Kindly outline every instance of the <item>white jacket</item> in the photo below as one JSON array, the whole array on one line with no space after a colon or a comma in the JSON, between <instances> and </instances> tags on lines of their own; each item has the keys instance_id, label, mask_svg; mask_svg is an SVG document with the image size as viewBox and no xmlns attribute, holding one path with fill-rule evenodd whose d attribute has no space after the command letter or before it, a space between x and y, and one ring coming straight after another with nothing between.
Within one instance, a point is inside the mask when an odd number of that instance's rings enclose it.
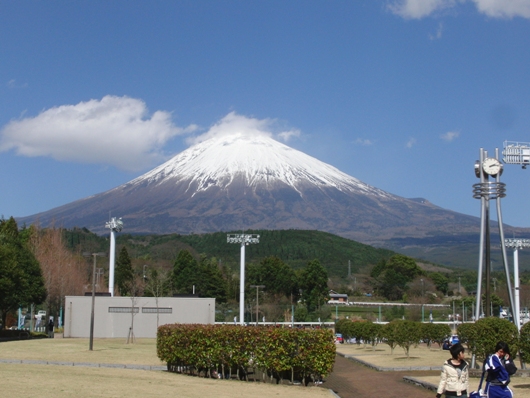
<instances>
[{"instance_id":1,"label":"white jacket","mask_svg":"<svg viewBox=\"0 0 530 398\"><path fill-rule=\"evenodd\" d=\"M456 366L451 363L451 358L444 363L441 374L441 379L437 390L437 394L442 394L446 392L456 392L457 397L461 395L463 391L467 390L469 387L469 367L467 363L463 360L464 366L462 370L461 370Z\"/></svg>"}]
</instances>

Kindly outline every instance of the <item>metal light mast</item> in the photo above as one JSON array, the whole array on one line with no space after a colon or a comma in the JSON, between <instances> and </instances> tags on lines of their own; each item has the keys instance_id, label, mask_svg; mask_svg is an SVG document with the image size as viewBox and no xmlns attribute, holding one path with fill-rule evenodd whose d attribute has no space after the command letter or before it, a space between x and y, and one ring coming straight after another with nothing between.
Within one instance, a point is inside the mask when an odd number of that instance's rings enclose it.
<instances>
[{"instance_id":1,"label":"metal light mast","mask_svg":"<svg viewBox=\"0 0 530 398\"><path fill-rule=\"evenodd\" d=\"M117 219L114 216L110 221L105 224L105 227L110 229L110 249L109 258L110 256L109 265L109 291L112 297L114 296L114 279L115 257L115 232L121 232L123 228L123 222L121 218Z\"/></svg>"},{"instance_id":2,"label":"metal light mast","mask_svg":"<svg viewBox=\"0 0 530 398\"><path fill-rule=\"evenodd\" d=\"M530 143L522 142L508 141L504 141L503 145L504 147L502 154L503 156L503 162L507 164L520 164L524 170L530 163Z\"/></svg>"},{"instance_id":3,"label":"metal light mast","mask_svg":"<svg viewBox=\"0 0 530 398\"><path fill-rule=\"evenodd\" d=\"M520 239L512 238L510 239L505 239L506 246L514 250L513 254L514 262L514 296L515 306L512 312L514 321L519 331L521 327L520 316L520 307L519 274L518 251L520 249L526 248L530 247L530 239Z\"/></svg>"},{"instance_id":4,"label":"metal light mast","mask_svg":"<svg viewBox=\"0 0 530 398\"><path fill-rule=\"evenodd\" d=\"M251 244L255 244L259 243L259 235L253 234L227 234L227 243L240 243L241 247L240 274L240 324L244 326L244 308L245 286L245 246Z\"/></svg>"},{"instance_id":5,"label":"metal light mast","mask_svg":"<svg viewBox=\"0 0 530 398\"><path fill-rule=\"evenodd\" d=\"M475 164L475 173L476 177L480 178L480 183L473 185L473 197L481 200L481 218L479 258L477 288L475 315L475 320L478 320L480 316L481 300L482 274L484 268L486 272L485 279L486 296L485 309L486 316L490 316L490 271L491 267L490 254L490 237L489 206L490 200L496 199L497 216L504 266L506 275L510 307L514 309L514 304L506 252L500 199L506 196L506 189L505 184L500 182L500 177L503 171L503 166L499 160L499 152L497 148L495 154L495 158L489 157L484 149L480 147L479 160ZM495 181L489 182L489 176L495 178Z\"/></svg>"},{"instance_id":6,"label":"metal light mast","mask_svg":"<svg viewBox=\"0 0 530 398\"><path fill-rule=\"evenodd\" d=\"M508 141L504 141L503 146L504 148L502 153L503 157L503 162L507 164L512 164L521 165L524 170L530 163L530 143L526 142ZM530 247L530 239L517 239L506 239L506 245L509 247L514 249L514 292L515 296L514 321L517 320L516 324L520 331L520 314L519 281L518 248L519 249Z\"/></svg>"}]
</instances>

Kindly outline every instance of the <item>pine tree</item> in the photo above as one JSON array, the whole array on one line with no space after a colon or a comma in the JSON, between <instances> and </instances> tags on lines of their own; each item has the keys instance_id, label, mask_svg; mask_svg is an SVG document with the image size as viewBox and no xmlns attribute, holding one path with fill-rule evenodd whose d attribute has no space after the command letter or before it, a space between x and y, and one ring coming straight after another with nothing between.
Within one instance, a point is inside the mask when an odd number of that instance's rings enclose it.
<instances>
[{"instance_id":1,"label":"pine tree","mask_svg":"<svg viewBox=\"0 0 530 398\"><path fill-rule=\"evenodd\" d=\"M31 304L41 304L46 298L46 291L40 265L21 237L15 220L12 216L9 220L0 220L0 309L2 316L2 325L7 326L5 323L8 312L14 311L21 306L27 306Z\"/></svg>"},{"instance_id":2,"label":"pine tree","mask_svg":"<svg viewBox=\"0 0 530 398\"><path fill-rule=\"evenodd\" d=\"M173 283L173 290L177 293L185 293L189 294L193 292L193 286L198 284L199 280L199 268L198 264L189 251L185 250L181 250L178 254L173 269L172 281Z\"/></svg>"},{"instance_id":3,"label":"pine tree","mask_svg":"<svg viewBox=\"0 0 530 398\"><path fill-rule=\"evenodd\" d=\"M121 250L118 259L116 263L115 274L115 283L121 296L127 296L131 294L131 285L133 281L134 275L132 266L132 262L130 258L127 250L125 246Z\"/></svg>"},{"instance_id":4,"label":"pine tree","mask_svg":"<svg viewBox=\"0 0 530 398\"><path fill-rule=\"evenodd\" d=\"M198 291L201 297L214 297L217 303L227 302L227 292L228 288L227 283L224 279L220 269L215 258L209 259L203 258L201 262L199 283L198 284Z\"/></svg>"},{"instance_id":5,"label":"pine tree","mask_svg":"<svg viewBox=\"0 0 530 398\"><path fill-rule=\"evenodd\" d=\"M306 305L309 312L313 312L318 308L325 303L329 293L327 284L328 276L327 272L320 263L320 261L315 259L309 262L306 268L302 271L300 283L302 290L302 298Z\"/></svg>"}]
</instances>

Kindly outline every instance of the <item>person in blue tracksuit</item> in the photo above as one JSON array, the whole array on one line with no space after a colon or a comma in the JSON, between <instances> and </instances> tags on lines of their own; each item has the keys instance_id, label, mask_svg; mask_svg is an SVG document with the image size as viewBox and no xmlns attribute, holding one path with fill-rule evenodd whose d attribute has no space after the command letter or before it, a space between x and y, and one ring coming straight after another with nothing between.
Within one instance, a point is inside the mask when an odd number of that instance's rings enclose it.
<instances>
[{"instance_id":1,"label":"person in blue tracksuit","mask_svg":"<svg viewBox=\"0 0 530 398\"><path fill-rule=\"evenodd\" d=\"M501 341L497 343L494 354L487 359L484 365L487 375L487 382L489 383L488 394L488 398L513 398L513 393L508 386L510 382L510 375L514 375L517 369L510 356L509 345Z\"/></svg>"}]
</instances>

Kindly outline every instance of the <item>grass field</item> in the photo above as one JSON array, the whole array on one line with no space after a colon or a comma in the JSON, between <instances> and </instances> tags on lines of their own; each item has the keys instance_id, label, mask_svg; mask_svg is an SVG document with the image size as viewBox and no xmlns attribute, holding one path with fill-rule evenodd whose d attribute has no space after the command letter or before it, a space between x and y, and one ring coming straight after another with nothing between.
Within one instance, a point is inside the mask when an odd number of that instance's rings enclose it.
<instances>
[{"instance_id":1,"label":"grass field","mask_svg":"<svg viewBox=\"0 0 530 398\"><path fill-rule=\"evenodd\" d=\"M328 398L333 395L327 390L313 386L309 387L278 385L230 380L207 379L176 374L163 371L52 365L0 363L1 384L4 395L13 398L36 396L40 398L73 397L79 398L86 397L102 398L113 397L134 398L174 396L190 398L249 396L269 398L275 397L304 398ZM156 341L152 339L137 339L135 344L125 344L125 339L94 339L94 350L90 352L88 339L57 339L49 339L7 342L0 342L0 359L38 360L42 361L88 363L98 364L163 365L156 356Z\"/></svg>"},{"instance_id":2,"label":"grass field","mask_svg":"<svg viewBox=\"0 0 530 398\"><path fill-rule=\"evenodd\" d=\"M216 380L193 377L160 371L93 367L28 364L0 363L0 373L4 395L14 398L33 396L45 398L65 397L126 398L173 396L194 398L248 396L262 397L317 398L332 397L331 393L324 388L277 385L229 380ZM88 339L57 339L50 339L7 342L0 343L0 359L83 363L164 366L156 356L156 341L152 339L137 339L134 344L126 344L124 339L94 339L94 351L89 351ZM431 348L422 345L411 348L410 359L406 357L403 349L397 347L391 355L389 346L382 344L376 345L375 350L370 346L347 344L339 344L337 349L340 353L353 356L380 367L416 367L423 366L440 367L450 354L435 347ZM513 377L511 385L516 398L530 398L530 379L525 377ZM439 380L438 376L414 376L437 386ZM479 379L471 379L470 390L476 389Z\"/></svg>"}]
</instances>

